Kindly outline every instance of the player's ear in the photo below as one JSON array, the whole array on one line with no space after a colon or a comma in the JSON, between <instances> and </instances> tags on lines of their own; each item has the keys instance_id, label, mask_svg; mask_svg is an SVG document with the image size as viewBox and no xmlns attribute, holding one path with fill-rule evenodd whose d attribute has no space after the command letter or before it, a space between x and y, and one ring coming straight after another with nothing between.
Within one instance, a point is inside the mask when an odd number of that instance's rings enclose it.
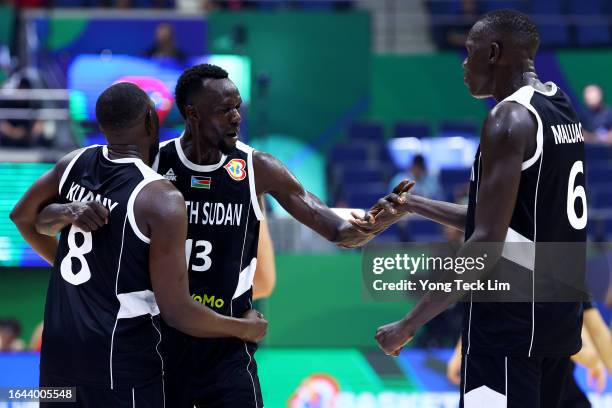
<instances>
[{"instance_id":1,"label":"player's ear","mask_svg":"<svg viewBox=\"0 0 612 408\"><path fill-rule=\"evenodd\" d=\"M197 110L193 105L186 105L185 108L185 113L186 119L187 121L191 120L195 120L195 121L199 120L199 114Z\"/></svg>"},{"instance_id":2,"label":"player's ear","mask_svg":"<svg viewBox=\"0 0 612 408\"><path fill-rule=\"evenodd\" d=\"M492 42L490 46L489 56L488 61L491 65L499 61L501 52L501 48L499 43L497 42Z\"/></svg>"}]
</instances>

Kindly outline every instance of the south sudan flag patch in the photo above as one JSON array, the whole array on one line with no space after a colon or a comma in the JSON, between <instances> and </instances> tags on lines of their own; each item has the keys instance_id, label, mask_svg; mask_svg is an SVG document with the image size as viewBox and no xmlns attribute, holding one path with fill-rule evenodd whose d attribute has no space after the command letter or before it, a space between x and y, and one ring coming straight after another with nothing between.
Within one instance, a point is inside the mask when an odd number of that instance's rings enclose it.
<instances>
[{"instance_id":1,"label":"south sudan flag patch","mask_svg":"<svg viewBox=\"0 0 612 408\"><path fill-rule=\"evenodd\" d=\"M210 189L211 187L211 177L197 176L191 176L191 187L193 188L206 189Z\"/></svg>"}]
</instances>

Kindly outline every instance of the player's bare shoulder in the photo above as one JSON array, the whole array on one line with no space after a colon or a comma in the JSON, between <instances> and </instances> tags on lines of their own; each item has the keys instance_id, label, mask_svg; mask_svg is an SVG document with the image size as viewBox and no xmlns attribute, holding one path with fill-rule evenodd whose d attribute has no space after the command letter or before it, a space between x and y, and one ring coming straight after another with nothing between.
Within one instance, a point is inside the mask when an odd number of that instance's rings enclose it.
<instances>
[{"instance_id":1,"label":"player's bare shoulder","mask_svg":"<svg viewBox=\"0 0 612 408\"><path fill-rule=\"evenodd\" d=\"M499 104L490 111L485 121L485 129L487 132L487 136L496 137L515 137L520 134L531 133L533 136L537 130L537 123L535 117L525 106L513 101L507 101Z\"/></svg>"},{"instance_id":2,"label":"player's bare shoulder","mask_svg":"<svg viewBox=\"0 0 612 408\"><path fill-rule=\"evenodd\" d=\"M538 125L535 116L524 106L518 103L511 101L507 101L499 104L489 112L483 126L481 141L483 149L499 147L501 149L511 148L525 152L528 156L535 148Z\"/></svg>"},{"instance_id":3,"label":"player's bare shoulder","mask_svg":"<svg viewBox=\"0 0 612 408\"><path fill-rule=\"evenodd\" d=\"M183 196L179 190L175 187L168 180L160 179L151 182L145 186L135 199L134 206L135 217L139 228L144 232L148 232L152 223L163 221L169 221L186 218L185 202Z\"/></svg>"}]
</instances>

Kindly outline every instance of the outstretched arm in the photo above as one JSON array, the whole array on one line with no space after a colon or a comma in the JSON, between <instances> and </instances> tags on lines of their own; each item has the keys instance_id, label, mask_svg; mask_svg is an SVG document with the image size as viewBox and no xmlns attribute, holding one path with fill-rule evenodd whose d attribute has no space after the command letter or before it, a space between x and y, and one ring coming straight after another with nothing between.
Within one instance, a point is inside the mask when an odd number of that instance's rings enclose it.
<instances>
[{"instance_id":1,"label":"outstretched arm","mask_svg":"<svg viewBox=\"0 0 612 408\"><path fill-rule=\"evenodd\" d=\"M185 244L187 233L187 218L185 202L180 192L165 180L155 181L144 187L136 199L134 209L137 225L144 234L150 237L149 271L154 294L164 320L170 325L190 335L198 337L220 337L231 336L254 342L263 338L267 329L267 322L254 310L248 312L242 319L220 315L209 308L193 300L189 294L187 268L185 256Z\"/></svg>"},{"instance_id":2,"label":"outstretched arm","mask_svg":"<svg viewBox=\"0 0 612 408\"><path fill-rule=\"evenodd\" d=\"M512 216L520 182L522 162L535 151L535 142L537 126L534 119L527 109L515 103L505 103L500 105L490 113L485 122L481 140L481 153L482 177L479 185L478 200L475 216L475 230L458 253L457 257L475 257L480 256L478 249L480 243L499 243L496 247L488 253L487 268L483 272L490 269L500 259L503 246ZM427 294L419 301L413 310L400 321L379 328L376 337L381 347L388 354L397 355L405 343L413 337L417 329L432 319L462 297L466 293L461 291L453 291L433 298ZM457 275L446 277L452 280Z\"/></svg>"},{"instance_id":3,"label":"outstretched arm","mask_svg":"<svg viewBox=\"0 0 612 408\"><path fill-rule=\"evenodd\" d=\"M354 219L350 220L349 222L364 232L369 233L378 233L382 231L398 221L408 213L415 213L438 223L444 225L464 231L465 227L468 206L436 200L416 195L410 194L409 191L414 184L406 179L396 186L393 192L384 197L362 217L357 214L353 214Z\"/></svg>"},{"instance_id":4,"label":"outstretched arm","mask_svg":"<svg viewBox=\"0 0 612 408\"><path fill-rule=\"evenodd\" d=\"M253 154L253 162L255 171L257 195L260 196L265 193L269 193L280 203L283 208L297 220L315 231L328 240L341 246L350 247L363 245L375 236L362 232L347 221L342 219L316 197L305 189L301 184L281 162L269 154L256 151Z\"/></svg>"}]
</instances>

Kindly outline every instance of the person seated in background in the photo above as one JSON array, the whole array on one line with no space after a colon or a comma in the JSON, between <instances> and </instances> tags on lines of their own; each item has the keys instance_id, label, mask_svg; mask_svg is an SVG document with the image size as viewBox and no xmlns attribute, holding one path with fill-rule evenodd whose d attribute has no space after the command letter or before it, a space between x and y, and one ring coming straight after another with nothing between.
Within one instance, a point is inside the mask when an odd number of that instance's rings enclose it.
<instances>
[{"instance_id":1,"label":"person seated in background","mask_svg":"<svg viewBox=\"0 0 612 408\"><path fill-rule=\"evenodd\" d=\"M16 118L17 119L8 118L0 120L0 145L4 147L29 147L47 144L43 137L44 133L44 122L40 120ZM6 100L0 102L0 112L4 109L36 109L40 107L38 103L28 100ZM32 85L29 79L24 77L20 79L17 89L23 90L26 89L32 89Z\"/></svg>"},{"instance_id":2,"label":"person seated in background","mask_svg":"<svg viewBox=\"0 0 612 408\"><path fill-rule=\"evenodd\" d=\"M416 183L412 189L412 193L432 199L442 199L443 197L442 189L437 177L429 173L424 156L420 154L416 154L408 171L403 171L395 175L391 180L389 184L391 190L404 179L408 179Z\"/></svg>"},{"instance_id":3,"label":"person seated in background","mask_svg":"<svg viewBox=\"0 0 612 408\"><path fill-rule=\"evenodd\" d=\"M581 112L581 119L585 141L595 143L612 143L612 109L605 103L603 90L599 85L593 84L588 84L583 91L583 96L584 108Z\"/></svg>"},{"instance_id":4,"label":"person seated in background","mask_svg":"<svg viewBox=\"0 0 612 408\"><path fill-rule=\"evenodd\" d=\"M156 27L155 40L154 45L145 52L145 55L150 58L167 58L174 59L178 61L183 61L186 57L184 53L177 47L172 26L167 23L161 23Z\"/></svg>"},{"instance_id":5,"label":"person seated in background","mask_svg":"<svg viewBox=\"0 0 612 408\"><path fill-rule=\"evenodd\" d=\"M436 175L433 175L428 172L426 161L423 155L417 153L414 157L410 167L396 174L390 181L389 185L390 191L403 180L407 179L416 183L412 188L411 192L418 195L437 200L444 198L443 190ZM402 219L397 224L399 241L408 242L415 240L410 230L410 222L406 219Z\"/></svg>"},{"instance_id":6,"label":"person seated in background","mask_svg":"<svg viewBox=\"0 0 612 408\"><path fill-rule=\"evenodd\" d=\"M21 331L21 327L19 323L16 319L11 318L9 319L0 319L0 352L15 351L20 351L24 350L24 342L19 338Z\"/></svg>"}]
</instances>

